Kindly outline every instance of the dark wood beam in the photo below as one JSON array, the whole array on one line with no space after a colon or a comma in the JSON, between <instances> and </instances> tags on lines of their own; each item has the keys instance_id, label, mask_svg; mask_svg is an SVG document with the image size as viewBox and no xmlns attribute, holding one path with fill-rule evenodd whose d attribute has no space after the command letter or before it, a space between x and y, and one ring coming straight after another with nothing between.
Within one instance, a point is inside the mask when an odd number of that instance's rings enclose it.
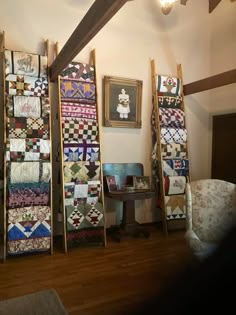
<instances>
[{"instance_id":1,"label":"dark wood beam","mask_svg":"<svg viewBox=\"0 0 236 315\"><path fill-rule=\"evenodd\" d=\"M209 13L211 13L217 6L221 1L222 0L209 0Z\"/></svg>"},{"instance_id":2,"label":"dark wood beam","mask_svg":"<svg viewBox=\"0 0 236 315\"><path fill-rule=\"evenodd\" d=\"M84 17L70 37L52 64L50 68L50 72L51 80L55 80L62 71L73 59L103 27L119 10L128 0L96 0L90 8Z\"/></svg>"},{"instance_id":3,"label":"dark wood beam","mask_svg":"<svg viewBox=\"0 0 236 315\"><path fill-rule=\"evenodd\" d=\"M183 85L184 95L189 95L200 92L212 89L226 85L234 83L236 83L236 69L234 69L229 71L213 76L197 81L187 84Z\"/></svg>"}]
</instances>

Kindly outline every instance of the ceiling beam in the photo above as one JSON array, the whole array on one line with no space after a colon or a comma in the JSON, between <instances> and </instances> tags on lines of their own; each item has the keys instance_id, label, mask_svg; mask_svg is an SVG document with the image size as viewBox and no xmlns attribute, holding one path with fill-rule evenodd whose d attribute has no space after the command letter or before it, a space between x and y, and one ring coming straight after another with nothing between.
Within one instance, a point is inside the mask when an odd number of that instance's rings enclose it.
<instances>
[{"instance_id":1,"label":"ceiling beam","mask_svg":"<svg viewBox=\"0 0 236 315\"><path fill-rule=\"evenodd\" d=\"M200 92L212 89L226 85L234 83L236 83L236 69L235 69L216 75L200 80L187 84L183 85L184 95L189 95Z\"/></svg>"},{"instance_id":2,"label":"ceiling beam","mask_svg":"<svg viewBox=\"0 0 236 315\"><path fill-rule=\"evenodd\" d=\"M50 77L53 82L62 71L73 59L103 27L119 10L128 0L96 0L90 8L79 24L70 37L52 64L50 68Z\"/></svg>"},{"instance_id":3,"label":"ceiling beam","mask_svg":"<svg viewBox=\"0 0 236 315\"><path fill-rule=\"evenodd\" d=\"M221 1L222 0L209 0L209 13L211 13L217 6Z\"/></svg>"}]
</instances>

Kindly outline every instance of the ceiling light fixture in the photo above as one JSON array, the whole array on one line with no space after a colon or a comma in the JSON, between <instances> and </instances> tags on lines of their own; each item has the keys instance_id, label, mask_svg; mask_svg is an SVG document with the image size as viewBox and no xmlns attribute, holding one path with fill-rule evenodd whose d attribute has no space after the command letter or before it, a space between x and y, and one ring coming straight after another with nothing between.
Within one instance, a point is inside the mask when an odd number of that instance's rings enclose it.
<instances>
[{"instance_id":1,"label":"ceiling light fixture","mask_svg":"<svg viewBox=\"0 0 236 315\"><path fill-rule=\"evenodd\" d=\"M166 15L169 14L173 7L174 3L178 1L179 0L160 0L161 7L162 13Z\"/></svg>"}]
</instances>

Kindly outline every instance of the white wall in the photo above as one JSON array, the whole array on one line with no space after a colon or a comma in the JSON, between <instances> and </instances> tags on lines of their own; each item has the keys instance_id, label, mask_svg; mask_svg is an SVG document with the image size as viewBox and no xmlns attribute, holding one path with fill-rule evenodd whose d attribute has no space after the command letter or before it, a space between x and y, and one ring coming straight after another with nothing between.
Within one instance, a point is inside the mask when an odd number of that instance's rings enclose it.
<instances>
[{"instance_id":1,"label":"white wall","mask_svg":"<svg viewBox=\"0 0 236 315\"><path fill-rule=\"evenodd\" d=\"M164 16L160 11L158 0L134 0L126 3L123 7L94 38L75 59L82 62L87 62L90 50L96 47L98 84L98 99L100 120L103 112L102 87L102 80L104 75L111 75L135 79L143 80L142 115L142 129L105 128L101 128L103 162L139 162L143 163L146 175L150 175L151 136L150 130L151 98L151 80L150 57L155 59L158 73L167 74L176 74L176 63L182 63L184 83L188 83L210 75L210 17L208 13L208 6L206 0L190 1L186 7L177 3L169 16ZM59 48L63 46L89 8L93 0L42 0L38 2L30 0L9 0L1 3L0 19L1 23L1 29L6 31L6 48L37 53L43 53L42 41L49 38L51 45L51 62L53 58L53 44L58 40ZM187 118L187 127L189 135L189 150L192 179L196 179L209 177L209 159L210 125L209 106L210 94L207 92L186 97L185 102ZM154 202L147 201L138 203L137 219L141 222L149 222L158 219ZM107 204L108 217L107 225L113 224L118 220L114 209L121 205ZM54 107L56 103L54 98Z\"/></svg>"}]
</instances>

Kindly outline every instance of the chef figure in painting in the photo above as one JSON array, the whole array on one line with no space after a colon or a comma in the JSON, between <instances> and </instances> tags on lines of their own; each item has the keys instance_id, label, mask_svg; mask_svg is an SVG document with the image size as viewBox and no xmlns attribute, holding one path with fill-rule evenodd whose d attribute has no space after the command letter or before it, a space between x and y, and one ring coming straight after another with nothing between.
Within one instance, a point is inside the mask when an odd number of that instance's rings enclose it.
<instances>
[{"instance_id":1,"label":"chef figure in painting","mask_svg":"<svg viewBox=\"0 0 236 315\"><path fill-rule=\"evenodd\" d=\"M126 90L123 88L122 87L121 92L118 96L118 100L117 111L119 114L121 119L128 119L128 115L130 112L130 107L129 105L130 101L129 96L130 95L126 94Z\"/></svg>"}]
</instances>

